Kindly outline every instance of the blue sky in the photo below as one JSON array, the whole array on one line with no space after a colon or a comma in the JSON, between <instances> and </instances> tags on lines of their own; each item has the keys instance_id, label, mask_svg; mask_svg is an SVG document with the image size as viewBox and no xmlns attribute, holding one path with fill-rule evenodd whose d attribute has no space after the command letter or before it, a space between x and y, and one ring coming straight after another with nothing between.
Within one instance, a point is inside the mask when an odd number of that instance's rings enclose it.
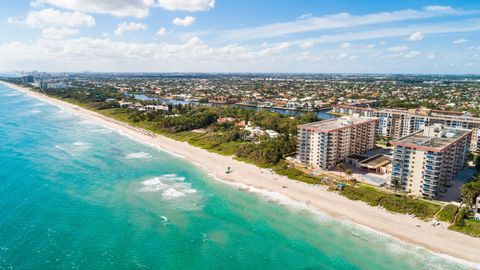
<instances>
[{"instance_id":1,"label":"blue sky","mask_svg":"<svg viewBox=\"0 0 480 270\"><path fill-rule=\"evenodd\" d=\"M348 0L332 1L310 0L244 0L240 1L226 0L34 0L30 1L0 1L0 70L85 71L220 72L285 72L400 73L480 73L480 1L463 0L451 1L398 1Z\"/></svg>"}]
</instances>

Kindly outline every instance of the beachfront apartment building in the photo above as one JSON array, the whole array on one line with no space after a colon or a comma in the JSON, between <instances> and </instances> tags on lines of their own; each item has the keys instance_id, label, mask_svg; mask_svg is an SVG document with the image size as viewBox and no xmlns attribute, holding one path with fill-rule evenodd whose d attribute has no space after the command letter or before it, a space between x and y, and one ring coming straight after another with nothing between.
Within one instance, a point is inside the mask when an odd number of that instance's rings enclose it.
<instances>
[{"instance_id":1,"label":"beachfront apartment building","mask_svg":"<svg viewBox=\"0 0 480 270\"><path fill-rule=\"evenodd\" d=\"M309 166L313 168L330 169L350 155L363 153L375 147L375 130L377 123L377 119L369 117L348 116L338 118L310 123L298 126L298 137L297 160L301 163Z\"/></svg>"},{"instance_id":2,"label":"beachfront apartment building","mask_svg":"<svg viewBox=\"0 0 480 270\"><path fill-rule=\"evenodd\" d=\"M408 193L415 196L433 199L439 197L440 193L445 192L452 179L464 166L468 160L470 141L472 131L468 130L448 127L439 124L435 124L401 138L393 142L394 148L392 163L391 185L395 186Z\"/></svg>"},{"instance_id":3,"label":"beachfront apartment building","mask_svg":"<svg viewBox=\"0 0 480 270\"><path fill-rule=\"evenodd\" d=\"M379 119L377 127L377 136L389 138L394 140L408 135L418 131L428 126L436 124L441 124L452 128L467 129L472 130L471 144L470 147L471 151L480 151L480 118L468 116L461 112L455 112L438 110L422 109L412 109L408 110L398 109L388 109L366 108L348 105L337 105L333 107L333 112L340 114L351 115L355 114L368 117L376 117Z\"/></svg>"}]
</instances>

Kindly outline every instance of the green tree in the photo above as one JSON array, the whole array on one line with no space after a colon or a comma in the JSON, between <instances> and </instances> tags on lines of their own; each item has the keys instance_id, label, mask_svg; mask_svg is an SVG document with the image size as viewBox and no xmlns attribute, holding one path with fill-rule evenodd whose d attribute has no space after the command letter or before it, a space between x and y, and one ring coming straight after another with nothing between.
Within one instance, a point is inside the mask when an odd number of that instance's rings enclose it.
<instances>
[{"instance_id":1,"label":"green tree","mask_svg":"<svg viewBox=\"0 0 480 270\"><path fill-rule=\"evenodd\" d=\"M392 185L395 195L397 195L397 191L400 187L400 181L396 178L395 178L391 180L390 183Z\"/></svg>"},{"instance_id":2,"label":"green tree","mask_svg":"<svg viewBox=\"0 0 480 270\"><path fill-rule=\"evenodd\" d=\"M469 207L473 205L475 200L480 194L480 174L477 174L474 178L474 180L466 183L462 185L461 190L461 196L464 203Z\"/></svg>"},{"instance_id":3,"label":"green tree","mask_svg":"<svg viewBox=\"0 0 480 270\"><path fill-rule=\"evenodd\" d=\"M346 176L347 174L347 179L349 179L352 174L352 173L351 169L347 169L345 172Z\"/></svg>"},{"instance_id":4,"label":"green tree","mask_svg":"<svg viewBox=\"0 0 480 270\"><path fill-rule=\"evenodd\" d=\"M343 171L344 166L342 162L338 163L336 167L337 167L338 170Z\"/></svg>"}]
</instances>

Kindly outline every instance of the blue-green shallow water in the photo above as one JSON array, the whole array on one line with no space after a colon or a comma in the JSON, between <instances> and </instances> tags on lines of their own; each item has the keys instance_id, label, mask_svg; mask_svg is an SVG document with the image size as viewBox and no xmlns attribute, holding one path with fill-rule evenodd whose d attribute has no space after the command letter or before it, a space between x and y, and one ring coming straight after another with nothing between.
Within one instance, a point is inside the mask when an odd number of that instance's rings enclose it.
<instances>
[{"instance_id":1,"label":"blue-green shallow water","mask_svg":"<svg viewBox=\"0 0 480 270\"><path fill-rule=\"evenodd\" d=\"M0 269L271 269L467 269L463 265L361 228L298 208L282 206L265 198L244 192L235 187L214 181L185 160L131 140L121 135L8 88L0 84Z\"/></svg>"}]
</instances>

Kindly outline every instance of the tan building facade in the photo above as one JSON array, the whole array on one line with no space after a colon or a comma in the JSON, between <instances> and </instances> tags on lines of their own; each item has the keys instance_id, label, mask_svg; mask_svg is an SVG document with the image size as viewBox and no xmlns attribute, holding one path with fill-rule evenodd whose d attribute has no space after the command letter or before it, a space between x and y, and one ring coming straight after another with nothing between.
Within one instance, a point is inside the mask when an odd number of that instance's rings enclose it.
<instances>
[{"instance_id":1,"label":"tan building facade","mask_svg":"<svg viewBox=\"0 0 480 270\"><path fill-rule=\"evenodd\" d=\"M470 151L480 151L480 118L467 116L460 112L454 112L437 110L423 109L412 109L408 110L394 109L388 109L366 108L347 105L337 105L332 109L335 113L351 115L356 114L362 116L379 118L377 129L378 136L391 138L395 140L418 131L428 126L436 124L441 124L451 128L466 129L472 130Z\"/></svg>"},{"instance_id":2,"label":"tan building facade","mask_svg":"<svg viewBox=\"0 0 480 270\"><path fill-rule=\"evenodd\" d=\"M334 167L345 158L350 155L363 153L375 147L375 130L377 122L376 118L352 116L348 116L306 124L298 126L298 137L297 160L302 163L314 168L329 169Z\"/></svg>"},{"instance_id":3,"label":"tan building facade","mask_svg":"<svg viewBox=\"0 0 480 270\"><path fill-rule=\"evenodd\" d=\"M452 179L464 166L467 163L471 136L472 131L468 130L450 128L442 125L436 124L401 138L394 143L394 154L392 162L392 166L391 185L395 185L405 192L415 196L434 199L439 197L446 189L449 186Z\"/></svg>"}]
</instances>

